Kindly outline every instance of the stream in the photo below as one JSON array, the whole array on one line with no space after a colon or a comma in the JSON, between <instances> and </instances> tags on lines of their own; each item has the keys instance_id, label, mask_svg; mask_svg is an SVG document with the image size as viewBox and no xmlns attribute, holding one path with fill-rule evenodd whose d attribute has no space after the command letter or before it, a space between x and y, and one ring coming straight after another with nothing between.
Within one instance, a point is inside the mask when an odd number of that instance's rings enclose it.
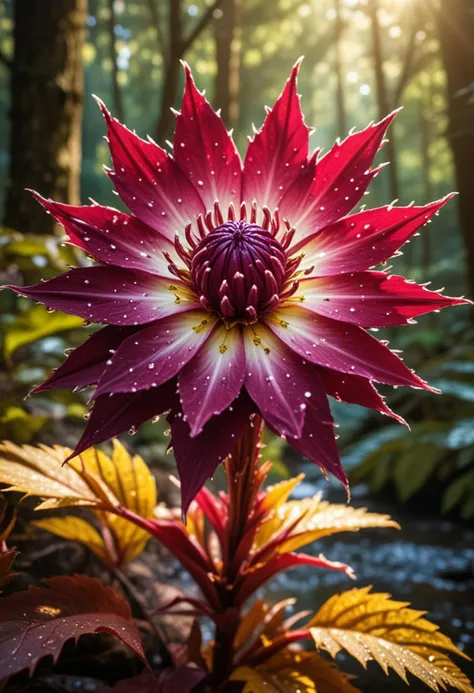
<instances>
[{"instance_id":1,"label":"stream","mask_svg":"<svg viewBox=\"0 0 474 693\"><path fill-rule=\"evenodd\" d=\"M353 486L351 505L392 516L402 527L401 532L394 529L362 530L357 533L342 533L317 542L308 552L323 553L328 559L350 564L358 577L353 583L344 573L313 570L303 567L281 575L267 589L273 599L297 597L297 610L307 609L314 611L334 593L358 586L373 585L374 591L391 593L396 600L411 602L415 609L427 611L429 619L440 626L442 632L450 637L460 649L470 656L474 657L474 530L467 526L439 517L418 516L404 506L370 496L365 485ZM407 690L406 685L393 674L387 679L378 665L370 664L367 672L357 663L341 654L338 658L342 669L357 676L355 683L365 693L395 692ZM304 481L297 489L297 497L309 496L321 489L326 500L337 503L345 503L345 494L341 489L325 483L321 485ZM456 662L470 678L474 680L474 663L457 658ZM410 692L429 690L410 677Z\"/></svg>"}]
</instances>

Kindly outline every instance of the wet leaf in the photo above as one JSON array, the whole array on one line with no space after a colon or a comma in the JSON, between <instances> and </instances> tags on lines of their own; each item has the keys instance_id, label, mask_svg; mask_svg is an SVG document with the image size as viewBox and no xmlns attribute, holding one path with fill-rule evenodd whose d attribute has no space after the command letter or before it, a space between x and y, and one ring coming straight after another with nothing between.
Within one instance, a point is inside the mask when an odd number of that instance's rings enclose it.
<instances>
[{"instance_id":1,"label":"wet leaf","mask_svg":"<svg viewBox=\"0 0 474 693\"><path fill-rule=\"evenodd\" d=\"M338 671L335 666L323 659L319 654L287 649L274 656L267 662L255 668L243 666L238 668L232 675L231 679L246 682L242 693L361 693L350 682L350 677Z\"/></svg>"},{"instance_id":2,"label":"wet leaf","mask_svg":"<svg viewBox=\"0 0 474 693\"><path fill-rule=\"evenodd\" d=\"M341 650L345 650L365 667L370 660L377 661L387 675L390 667L407 683L407 671L418 678L435 691L451 686L465 693L473 693L474 689L465 675L450 659L448 654L455 654L466 657L448 638L439 632L438 627L424 618L424 613L409 608L407 603L391 600L390 595L371 593L370 588L352 589L345 593L331 597L311 620L308 625L317 648L326 650L334 658Z\"/></svg>"},{"instance_id":3,"label":"wet leaf","mask_svg":"<svg viewBox=\"0 0 474 693\"><path fill-rule=\"evenodd\" d=\"M150 672L145 672L133 678L121 681L112 688L107 687L101 689L101 693L190 693L201 680L206 676L206 672L197 668L184 667L175 669L166 669L158 676Z\"/></svg>"},{"instance_id":4,"label":"wet leaf","mask_svg":"<svg viewBox=\"0 0 474 693\"><path fill-rule=\"evenodd\" d=\"M366 508L355 508L345 505L332 504L321 500L321 495L313 497L284 503L260 526L255 539L256 547L263 547L267 544L274 547L279 553L292 551L307 545L326 536L345 531L357 531L364 528L375 527L389 527L400 528L389 516L366 512Z\"/></svg>"},{"instance_id":5,"label":"wet leaf","mask_svg":"<svg viewBox=\"0 0 474 693\"><path fill-rule=\"evenodd\" d=\"M61 464L71 452L68 448L40 446L36 447L28 446L19 447L7 442L0 446L0 483L10 484L9 490L16 491L45 498L36 510L67 507L88 506L93 510L101 529L100 534L89 522L70 516L63 518L51 518L38 522L39 526L67 539L80 541L85 544L97 555L108 563L123 565L137 557L142 551L150 536L147 531L126 519L108 511L121 506L147 519L152 517L157 501L157 493L155 479L141 457L131 456L120 442L114 439L113 451L110 457L92 447L65 465Z\"/></svg>"},{"instance_id":6,"label":"wet leaf","mask_svg":"<svg viewBox=\"0 0 474 693\"><path fill-rule=\"evenodd\" d=\"M132 619L130 607L127 601L111 588L90 577L76 575L74 576L56 577L46 580L47 587L31 587L27 592L20 592L0 600L0 680L25 669L31 672L42 657L51 656L55 662L64 644L71 639L77 640L80 635L101 632L106 632L116 636L146 663L139 633Z\"/></svg>"}]
</instances>

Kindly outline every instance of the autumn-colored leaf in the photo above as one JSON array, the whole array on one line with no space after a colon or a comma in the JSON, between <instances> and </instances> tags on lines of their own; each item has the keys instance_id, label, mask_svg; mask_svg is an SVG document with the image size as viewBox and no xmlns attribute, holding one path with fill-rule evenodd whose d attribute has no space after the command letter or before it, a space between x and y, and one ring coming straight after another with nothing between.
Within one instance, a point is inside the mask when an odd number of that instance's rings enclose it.
<instances>
[{"instance_id":1,"label":"autumn-colored leaf","mask_svg":"<svg viewBox=\"0 0 474 693\"><path fill-rule=\"evenodd\" d=\"M36 510L62 507L89 506L95 513L102 531L98 532L92 525L81 519L70 516L63 518L51 518L39 521L37 525L61 537L82 542L104 561L118 565L124 565L138 556L144 548L149 538L149 532L126 519L106 510L122 506L147 519L152 517L157 501L157 492L154 478L141 456L131 456L119 441L114 440L111 458L93 447L65 465L61 464L71 452L68 448L40 446L36 447L27 446L19 447L7 442L0 446L0 482L10 484L10 490L20 491L29 495L37 495L45 499Z\"/></svg>"},{"instance_id":2,"label":"autumn-colored leaf","mask_svg":"<svg viewBox=\"0 0 474 693\"><path fill-rule=\"evenodd\" d=\"M350 506L332 504L321 500L320 493L313 498L285 502L262 523L255 537L255 548L271 548L281 553L295 550L327 536L344 531L357 531L364 528L383 527L389 527L400 528L389 516L366 512L366 508L354 508Z\"/></svg>"},{"instance_id":3,"label":"autumn-colored leaf","mask_svg":"<svg viewBox=\"0 0 474 693\"><path fill-rule=\"evenodd\" d=\"M373 593L370 588L354 589L340 595L333 595L307 624L317 648L326 650L333 658L344 649L365 667L369 661L376 660L387 674L391 667L407 683L406 672L410 672L435 691L451 686L465 693L474 693L474 689L465 675L450 659L448 654L455 654L466 657L448 638L439 632L438 627L424 618L424 613L409 608L407 603L391 600L390 595Z\"/></svg>"},{"instance_id":4,"label":"autumn-colored leaf","mask_svg":"<svg viewBox=\"0 0 474 693\"><path fill-rule=\"evenodd\" d=\"M243 681L245 685L242 693L361 693L351 684L348 676L340 672L331 664L315 653L286 649L272 657L269 661L255 668L243 666L236 669L232 676L232 680Z\"/></svg>"},{"instance_id":5,"label":"autumn-colored leaf","mask_svg":"<svg viewBox=\"0 0 474 693\"><path fill-rule=\"evenodd\" d=\"M87 633L105 632L114 635L130 648L146 663L139 633L132 619L130 607L127 601L111 588L90 577L76 575L51 578L45 581L48 587L30 587L29 591L16 593L0 600L0 680L27 668L31 672L42 657L51 656L56 660L65 642Z\"/></svg>"}]
</instances>

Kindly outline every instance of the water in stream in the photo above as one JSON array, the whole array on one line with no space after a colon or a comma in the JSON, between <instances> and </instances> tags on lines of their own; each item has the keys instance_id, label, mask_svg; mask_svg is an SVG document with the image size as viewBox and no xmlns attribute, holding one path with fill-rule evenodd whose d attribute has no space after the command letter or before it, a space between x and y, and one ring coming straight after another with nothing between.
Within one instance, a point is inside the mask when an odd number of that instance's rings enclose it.
<instances>
[{"instance_id":1,"label":"water in stream","mask_svg":"<svg viewBox=\"0 0 474 693\"><path fill-rule=\"evenodd\" d=\"M474 530L439 517L417 516L403 506L397 505L392 506L369 495L363 485L353 488L351 505L390 515L402 525L402 531L391 529L363 530L357 533L345 533L320 541L312 547L318 553L322 553L331 560L344 562L352 566L358 578L353 583L344 573L313 570L303 567L281 575L267 588L274 598L295 597L299 600L296 608L315 610L336 591L341 591L356 586L373 585L374 591L389 592L394 598L412 603L415 608L429 612L429 618L467 654L474 657ZM341 668L357 675L356 683L364 693L395 692L407 690L405 684L394 675L388 679L376 665L371 665L367 671L340 656ZM339 503L345 502L343 490L324 484L324 499ZM315 485L304 482L298 488L298 496L304 497L315 493ZM458 659L458 663L469 677L474 681L474 664ZM415 684L412 678L410 692L427 691L427 687Z\"/></svg>"}]
</instances>

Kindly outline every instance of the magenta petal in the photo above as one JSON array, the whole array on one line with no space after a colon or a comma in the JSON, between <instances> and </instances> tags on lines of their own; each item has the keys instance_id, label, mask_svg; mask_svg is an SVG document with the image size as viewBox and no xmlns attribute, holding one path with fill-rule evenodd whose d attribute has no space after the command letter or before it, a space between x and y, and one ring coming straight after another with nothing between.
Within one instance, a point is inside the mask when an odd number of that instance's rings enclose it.
<instances>
[{"instance_id":1,"label":"magenta petal","mask_svg":"<svg viewBox=\"0 0 474 693\"><path fill-rule=\"evenodd\" d=\"M324 390L318 374L311 364L306 362L298 356L272 333L264 324L260 323L244 330L244 341L246 356L246 368L245 387L267 423L281 435L299 437L302 432L308 401L312 400L314 406L318 409L320 421L332 421L329 411Z\"/></svg>"},{"instance_id":2,"label":"magenta petal","mask_svg":"<svg viewBox=\"0 0 474 693\"><path fill-rule=\"evenodd\" d=\"M50 308L79 316L91 322L118 325L137 325L149 322L199 306L182 283L159 277L141 271L112 266L94 266L75 269L37 285L24 287L6 286L19 294L43 303ZM176 301L178 295L180 300Z\"/></svg>"},{"instance_id":3,"label":"magenta petal","mask_svg":"<svg viewBox=\"0 0 474 693\"><path fill-rule=\"evenodd\" d=\"M350 135L341 143L336 143L332 149L317 162L315 155L302 170L299 175L288 190L280 203L280 213L289 219L290 223L296 230L295 240L299 241L349 213L360 200L379 169L371 170L376 155L382 143L387 129L396 115L396 111L378 123L370 126L364 130Z\"/></svg>"},{"instance_id":4,"label":"magenta petal","mask_svg":"<svg viewBox=\"0 0 474 693\"><path fill-rule=\"evenodd\" d=\"M124 341L112 357L98 384L96 396L112 392L132 392L156 387L178 374L185 364L194 356L209 337L215 324L215 319L203 310L195 310L159 321L141 330L139 336L133 336Z\"/></svg>"},{"instance_id":5,"label":"magenta petal","mask_svg":"<svg viewBox=\"0 0 474 693\"><path fill-rule=\"evenodd\" d=\"M100 262L148 272L167 277L175 277L169 270L169 263L163 253L175 256L174 245L162 234L135 217L111 208L99 206L72 206L44 199L38 193L33 193L36 198L64 227L72 243L86 252Z\"/></svg>"},{"instance_id":6,"label":"magenta petal","mask_svg":"<svg viewBox=\"0 0 474 693\"><path fill-rule=\"evenodd\" d=\"M426 389L431 389L424 381L419 378L391 351L383 344L359 327L314 314L302 308L295 307L277 310L268 319L267 324L276 336L302 357L314 363L346 373L363 376L365 378L386 384L411 386Z\"/></svg>"},{"instance_id":7,"label":"magenta petal","mask_svg":"<svg viewBox=\"0 0 474 693\"><path fill-rule=\"evenodd\" d=\"M173 241L176 232L184 228L187 222L193 221L198 214L206 212L202 202L194 187L174 160L154 142L143 140L129 130L110 115L103 103L98 101L107 124L108 141L114 169L109 175L113 181L120 196L131 211L144 222L156 229Z\"/></svg>"},{"instance_id":8,"label":"magenta petal","mask_svg":"<svg viewBox=\"0 0 474 693\"><path fill-rule=\"evenodd\" d=\"M226 216L228 205L232 202L237 208L240 204L241 190L242 166L239 155L231 136L227 131L221 118L212 108L202 93L197 90L189 66L185 64L185 88L181 111L177 116L174 143L174 159L193 184L200 196L207 210L211 210L216 200L220 203L222 211Z\"/></svg>"},{"instance_id":9,"label":"magenta petal","mask_svg":"<svg viewBox=\"0 0 474 693\"><path fill-rule=\"evenodd\" d=\"M202 428L211 417L218 414L231 405L238 396L243 385L245 374L245 354L240 325L236 326L229 331L224 324L219 324L207 341L181 371L179 375L179 395L181 400L183 411L191 428L191 435L194 436L201 432Z\"/></svg>"},{"instance_id":10,"label":"magenta petal","mask_svg":"<svg viewBox=\"0 0 474 693\"><path fill-rule=\"evenodd\" d=\"M73 453L68 459L72 458L90 447L127 431L133 433L144 423L150 419L161 414L176 405L176 381L172 380L157 388L132 394L128 393L124 394L104 395L98 398L94 405L85 430Z\"/></svg>"},{"instance_id":11,"label":"magenta petal","mask_svg":"<svg viewBox=\"0 0 474 693\"><path fill-rule=\"evenodd\" d=\"M303 243L299 243L291 249L292 253L303 251L304 257L302 268L314 268L313 274L319 276L327 276L362 271L374 266L388 259L444 206L454 195L450 195L441 200L422 207L386 207L365 211L349 216L306 238Z\"/></svg>"},{"instance_id":12,"label":"magenta petal","mask_svg":"<svg viewBox=\"0 0 474 693\"><path fill-rule=\"evenodd\" d=\"M305 279L300 282L298 296L304 297L304 309L342 321L352 323L364 327L384 327L407 324L417 316L454 305L466 303L466 299L446 297L425 287L409 281L402 277L381 272L369 271L351 274Z\"/></svg>"},{"instance_id":13,"label":"magenta petal","mask_svg":"<svg viewBox=\"0 0 474 693\"><path fill-rule=\"evenodd\" d=\"M172 444L181 481L182 511L186 513L191 502L207 480L212 476L220 463L229 455L254 409L247 395L242 394L231 406L219 415L209 420L199 435L192 437L190 427L180 409L175 410L171 417Z\"/></svg>"},{"instance_id":14,"label":"magenta petal","mask_svg":"<svg viewBox=\"0 0 474 693\"><path fill-rule=\"evenodd\" d=\"M71 353L60 367L56 369L44 383L34 388L32 392L37 392L66 387L82 387L98 383L108 360L111 358L112 354L125 339L135 332L139 328L131 327L123 327L107 326L93 334Z\"/></svg>"},{"instance_id":15,"label":"magenta petal","mask_svg":"<svg viewBox=\"0 0 474 693\"><path fill-rule=\"evenodd\" d=\"M343 373L326 368L320 368L319 370L326 392L337 400L350 404L354 404L379 411L383 414L393 418L402 424L407 425L404 419L392 411L387 405L372 383L368 380L360 376Z\"/></svg>"},{"instance_id":16,"label":"magenta petal","mask_svg":"<svg viewBox=\"0 0 474 693\"><path fill-rule=\"evenodd\" d=\"M255 199L261 207L266 204L271 210L279 205L281 198L301 171L301 167L307 163L308 153L309 129L305 124L296 87L300 61L297 61L282 93L267 116L262 127L249 142L244 163L243 186L242 199L251 202Z\"/></svg>"}]
</instances>

